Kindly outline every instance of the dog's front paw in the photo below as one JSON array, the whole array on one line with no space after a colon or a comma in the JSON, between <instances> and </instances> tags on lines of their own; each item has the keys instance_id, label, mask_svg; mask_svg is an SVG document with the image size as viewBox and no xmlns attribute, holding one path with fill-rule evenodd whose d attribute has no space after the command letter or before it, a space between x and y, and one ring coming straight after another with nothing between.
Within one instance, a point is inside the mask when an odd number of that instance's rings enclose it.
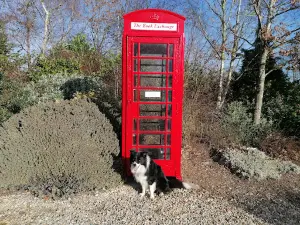
<instances>
[{"instance_id":1,"label":"dog's front paw","mask_svg":"<svg viewBox=\"0 0 300 225\"><path fill-rule=\"evenodd\" d=\"M145 194L146 193L140 193L139 196L140 194L140 198L144 198Z\"/></svg>"}]
</instances>

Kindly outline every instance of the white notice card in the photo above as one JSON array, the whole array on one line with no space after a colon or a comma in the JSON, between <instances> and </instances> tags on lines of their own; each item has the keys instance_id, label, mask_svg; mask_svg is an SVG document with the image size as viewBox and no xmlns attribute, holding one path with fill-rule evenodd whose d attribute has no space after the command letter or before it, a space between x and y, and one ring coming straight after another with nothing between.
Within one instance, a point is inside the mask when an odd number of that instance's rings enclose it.
<instances>
[{"instance_id":1,"label":"white notice card","mask_svg":"<svg viewBox=\"0 0 300 225\"><path fill-rule=\"evenodd\" d=\"M161 92L159 91L145 91L145 97L148 98L160 98L161 96Z\"/></svg>"}]
</instances>

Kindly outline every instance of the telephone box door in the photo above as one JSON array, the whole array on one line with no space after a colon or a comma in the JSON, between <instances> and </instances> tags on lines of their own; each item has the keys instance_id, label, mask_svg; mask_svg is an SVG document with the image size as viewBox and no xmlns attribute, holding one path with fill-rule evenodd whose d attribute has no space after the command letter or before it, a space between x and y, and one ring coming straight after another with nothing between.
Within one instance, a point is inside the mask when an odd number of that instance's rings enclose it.
<instances>
[{"instance_id":1,"label":"telephone box door","mask_svg":"<svg viewBox=\"0 0 300 225\"><path fill-rule=\"evenodd\" d=\"M128 37L127 42L127 91L126 124L126 154L129 159L130 150L143 151L148 152L154 161L161 166L167 176L176 176L176 164L180 159L177 154L181 152L181 119L181 112L177 111L182 107L181 97L182 99L182 79L180 47L180 38L140 37Z\"/></svg>"}]
</instances>

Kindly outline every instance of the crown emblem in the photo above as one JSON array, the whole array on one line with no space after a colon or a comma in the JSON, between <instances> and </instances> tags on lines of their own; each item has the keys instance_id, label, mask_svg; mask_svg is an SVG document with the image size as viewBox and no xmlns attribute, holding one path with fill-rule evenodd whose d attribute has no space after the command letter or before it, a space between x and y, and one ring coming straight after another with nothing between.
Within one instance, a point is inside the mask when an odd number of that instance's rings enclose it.
<instances>
[{"instance_id":1,"label":"crown emblem","mask_svg":"<svg viewBox=\"0 0 300 225\"><path fill-rule=\"evenodd\" d=\"M157 20L159 19L159 17L155 12L151 17L150 15L150 19Z\"/></svg>"}]
</instances>

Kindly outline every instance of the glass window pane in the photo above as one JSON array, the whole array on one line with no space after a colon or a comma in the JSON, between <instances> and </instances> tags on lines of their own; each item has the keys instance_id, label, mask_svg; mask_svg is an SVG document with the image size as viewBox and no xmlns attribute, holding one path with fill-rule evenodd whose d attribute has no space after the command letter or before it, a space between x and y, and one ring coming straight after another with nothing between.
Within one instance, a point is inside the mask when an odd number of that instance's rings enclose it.
<instances>
[{"instance_id":1,"label":"glass window pane","mask_svg":"<svg viewBox=\"0 0 300 225\"><path fill-rule=\"evenodd\" d=\"M137 143L137 138L136 134L133 134L133 145L136 145Z\"/></svg>"},{"instance_id":2,"label":"glass window pane","mask_svg":"<svg viewBox=\"0 0 300 225\"><path fill-rule=\"evenodd\" d=\"M138 44L136 43L134 43L134 56L137 56L138 54Z\"/></svg>"},{"instance_id":3,"label":"glass window pane","mask_svg":"<svg viewBox=\"0 0 300 225\"><path fill-rule=\"evenodd\" d=\"M134 59L134 72L137 72L138 70L138 59Z\"/></svg>"},{"instance_id":4,"label":"glass window pane","mask_svg":"<svg viewBox=\"0 0 300 225\"><path fill-rule=\"evenodd\" d=\"M139 143L141 145L165 145L164 140L165 135L163 134L140 134Z\"/></svg>"},{"instance_id":5,"label":"glass window pane","mask_svg":"<svg viewBox=\"0 0 300 225\"><path fill-rule=\"evenodd\" d=\"M168 102L172 102L172 91L170 89L168 92Z\"/></svg>"},{"instance_id":6,"label":"glass window pane","mask_svg":"<svg viewBox=\"0 0 300 225\"><path fill-rule=\"evenodd\" d=\"M166 160L170 160L171 150L172 149L168 148L166 150Z\"/></svg>"},{"instance_id":7,"label":"glass window pane","mask_svg":"<svg viewBox=\"0 0 300 225\"><path fill-rule=\"evenodd\" d=\"M171 120L170 119L167 120L168 122L167 128L169 132L171 129Z\"/></svg>"},{"instance_id":8,"label":"glass window pane","mask_svg":"<svg viewBox=\"0 0 300 225\"><path fill-rule=\"evenodd\" d=\"M171 145L171 135L169 134L167 134L167 145Z\"/></svg>"},{"instance_id":9,"label":"glass window pane","mask_svg":"<svg viewBox=\"0 0 300 225\"><path fill-rule=\"evenodd\" d=\"M140 112L140 116L165 116L166 110L166 106L162 104L140 104L139 106Z\"/></svg>"},{"instance_id":10,"label":"glass window pane","mask_svg":"<svg viewBox=\"0 0 300 225\"><path fill-rule=\"evenodd\" d=\"M173 57L174 46L175 45L171 44L169 46L169 57Z\"/></svg>"},{"instance_id":11,"label":"glass window pane","mask_svg":"<svg viewBox=\"0 0 300 225\"><path fill-rule=\"evenodd\" d=\"M140 130L144 130L143 131L147 130L152 131L150 130L155 131L164 131L165 129L165 120L161 119L140 119Z\"/></svg>"},{"instance_id":12,"label":"glass window pane","mask_svg":"<svg viewBox=\"0 0 300 225\"><path fill-rule=\"evenodd\" d=\"M137 94L138 92L135 88L134 90L134 101L137 101Z\"/></svg>"},{"instance_id":13,"label":"glass window pane","mask_svg":"<svg viewBox=\"0 0 300 225\"><path fill-rule=\"evenodd\" d=\"M168 87L172 87L172 75L169 75L168 80Z\"/></svg>"},{"instance_id":14,"label":"glass window pane","mask_svg":"<svg viewBox=\"0 0 300 225\"><path fill-rule=\"evenodd\" d=\"M135 131L137 128L137 120L135 119L133 119L133 130Z\"/></svg>"},{"instance_id":15,"label":"glass window pane","mask_svg":"<svg viewBox=\"0 0 300 225\"><path fill-rule=\"evenodd\" d=\"M138 85L138 75L136 73L134 76L134 87L137 87Z\"/></svg>"},{"instance_id":16,"label":"glass window pane","mask_svg":"<svg viewBox=\"0 0 300 225\"><path fill-rule=\"evenodd\" d=\"M142 72L166 72L166 60L158 59L141 59L140 70Z\"/></svg>"},{"instance_id":17,"label":"glass window pane","mask_svg":"<svg viewBox=\"0 0 300 225\"><path fill-rule=\"evenodd\" d=\"M168 67L169 72L173 72L173 60L169 60L169 64L168 66L169 68Z\"/></svg>"},{"instance_id":18,"label":"glass window pane","mask_svg":"<svg viewBox=\"0 0 300 225\"><path fill-rule=\"evenodd\" d=\"M168 116L170 116L171 118L172 114L172 105L168 105Z\"/></svg>"},{"instance_id":19,"label":"glass window pane","mask_svg":"<svg viewBox=\"0 0 300 225\"><path fill-rule=\"evenodd\" d=\"M155 87L165 87L166 85L166 76L164 75L156 74L153 74L149 75L140 75L140 86L143 87L150 87L148 86Z\"/></svg>"},{"instance_id":20,"label":"glass window pane","mask_svg":"<svg viewBox=\"0 0 300 225\"><path fill-rule=\"evenodd\" d=\"M156 44L140 44L140 55L143 56L151 56L162 57L166 57L167 53L167 44L158 44L154 43Z\"/></svg>"},{"instance_id":21,"label":"glass window pane","mask_svg":"<svg viewBox=\"0 0 300 225\"><path fill-rule=\"evenodd\" d=\"M164 149L162 148L141 148L140 147L139 152L147 152L152 159L164 159Z\"/></svg>"}]
</instances>

